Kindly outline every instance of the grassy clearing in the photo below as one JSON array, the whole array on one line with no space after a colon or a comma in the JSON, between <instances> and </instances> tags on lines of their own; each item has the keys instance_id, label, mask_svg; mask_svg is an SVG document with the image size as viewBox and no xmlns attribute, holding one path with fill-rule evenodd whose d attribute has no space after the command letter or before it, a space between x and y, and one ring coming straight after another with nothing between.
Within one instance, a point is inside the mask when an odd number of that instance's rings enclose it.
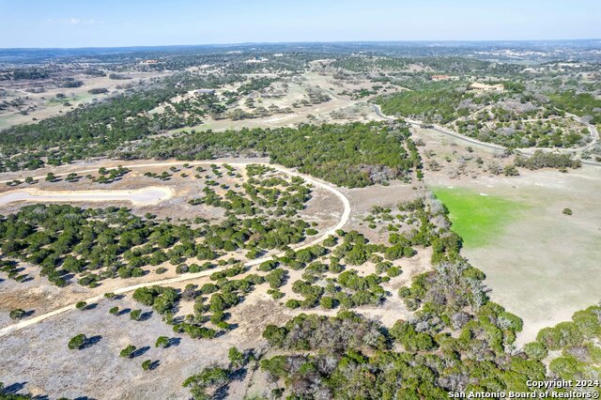
<instances>
[{"instance_id":1,"label":"grassy clearing","mask_svg":"<svg viewBox=\"0 0 601 400\"><path fill-rule=\"evenodd\" d=\"M466 188L448 188L438 187L433 189L436 196L443 202L450 212L449 216L453 225L452 229L462 237L466 247L480 247L491 243L496 236L502 233L507 224L516 218L526 206L522 203L510 200L499 196L485 195Z\"/></svg>"}]
</instances>

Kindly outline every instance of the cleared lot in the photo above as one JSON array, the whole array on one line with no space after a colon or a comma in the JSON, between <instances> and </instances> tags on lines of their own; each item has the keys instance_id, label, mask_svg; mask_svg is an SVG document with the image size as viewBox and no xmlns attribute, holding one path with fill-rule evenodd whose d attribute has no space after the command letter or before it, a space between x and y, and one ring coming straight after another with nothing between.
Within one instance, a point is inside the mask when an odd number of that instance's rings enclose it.
<instances>
[{"instance_id":1,"label":"cleared lot","mask_svg":"<svg viewBox=\"0 0 601 400\"><path fill-rule=\"evenodd\" d=\"M601 210L597 201L601 198L601 183L598 179L599 168L586 167L566 174L554 171L523 172L521 177L482 177L477 180L469 179L453 180L441 174L431 176L428 183L436 187L445 187L444 194L470 193L499 199L500 205L496 212L507 216L488 220L486 240L477 236L477 230L468 234L463 254L476 266L486 273L492 299L524 319L524 330L518 338L518 345L534 339L539 329L569 319L572 313L598 302L601 298L599 291L601 280L599 260L601 245ZM472 214L460 207L453 216L455 203L451 201L448 206L459 230L480 212L476 205ZM570 208L574 215L564 215L563 208Z\"/></svg>"},{"instance_id":2,"label":"cleared lot","mask_svg":"<svg viewBox=\"0 0 601 400\"><path fill-rule=\"evenodd\" d=\"M0 206L15 202L23 201L28 202L97 202L120 201L127 201L137 205L147 205L156 204L172 197L174 191L166 187L153 186L134 190L90 190L60 191L29 189L11 191L0 195Z\"/></svg>"}]
</instances>

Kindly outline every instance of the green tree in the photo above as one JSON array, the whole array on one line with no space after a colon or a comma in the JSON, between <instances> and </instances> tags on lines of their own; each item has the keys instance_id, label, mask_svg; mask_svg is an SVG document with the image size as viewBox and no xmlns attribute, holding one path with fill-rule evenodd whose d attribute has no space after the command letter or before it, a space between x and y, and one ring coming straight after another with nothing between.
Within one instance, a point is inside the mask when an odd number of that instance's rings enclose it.
<instances>
[{"instance_id":1,"label":"green tree","mask_svg":"<svg viewBox=\"0 0 601 400\"><path fill-rule=\"evenodd\" d=\"M130 318L135 321L139 321L141 317L142 311L143 310L137 309L136 310L132 310L130 313Z\"/></svg>"},{"instance_id":2,"label":"green tree","mask_svg":"<svg viewBox=\"0 0 601 400\"><path fill-rule=\"evenodd\" d=\"M18 308L20 309L14 309L10 311L9 316L12 320L17 320L21 319L27 315L25 314L27 314L25 310Z\"/></svg>"},{"instance_id":3,"label":"green tree","mask_svg":"<svg viewBox=\"0 0 601 400\"><path fill-rule=\"evenodd\" d=\"M128 345L120 351L120 357L127 358L132 358L137 348L133 345Z\"/></svg>"},{"instance_id":4,"label":"green tree","mask_svg":"<svg viewBox=\"0 0 601 400\"><path fill-rule=\"evenodd\" d=\"M68 343L68 348L72 350L76 349L80 349L83 348L87 341L87 337L83 334L78 334L70 339Z\"/></svg>"},{"instance_id":5,"label":"green tree","mask_svg":"<svg viewBox=\"0 0 601 400\"><path fill-rule=\"evenodd\" d=\"M165 348L169 347L170 341L168 337L164 336L159 336L156 341L155 343L155 347L159 348L157 347Z\"/></svg>"}]
</instances>

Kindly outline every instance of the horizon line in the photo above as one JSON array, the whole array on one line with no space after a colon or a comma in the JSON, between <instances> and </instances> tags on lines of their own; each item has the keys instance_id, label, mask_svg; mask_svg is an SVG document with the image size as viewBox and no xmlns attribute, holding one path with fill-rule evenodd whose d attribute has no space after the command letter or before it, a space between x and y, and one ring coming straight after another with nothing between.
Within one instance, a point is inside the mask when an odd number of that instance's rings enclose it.
<instances>
[{"instance_id":1,"label":"horizon line","mask_svg":"<svg viewBox=\"0 0 601 400\"><path fill-rule=\"evenodd\" d=\"M270 41L248 42L209 43L187 44L129 45L117 46L94 46L60 47L56 46L50 47L0 47L0 51L13 50L75 50L98 49L129 49L171 47L171 48L216 47L230 47L260 45L289 45L312 44L384 44L407 43L501 43L550 42L589 41L599 41L601 45L601 38L566 38L564 39L481 39L477 40L471 39L453 39L431 40L359 40L337 41Z\"/></svg>"}]
</instances>

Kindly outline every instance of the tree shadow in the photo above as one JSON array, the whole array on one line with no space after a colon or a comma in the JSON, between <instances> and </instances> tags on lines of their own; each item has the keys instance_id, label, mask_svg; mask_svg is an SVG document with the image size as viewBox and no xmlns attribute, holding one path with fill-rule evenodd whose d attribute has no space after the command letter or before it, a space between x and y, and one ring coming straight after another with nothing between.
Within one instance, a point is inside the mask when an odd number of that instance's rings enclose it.
<instances>
[{"instance_id":1,"label":"tree shadow","mask_svg":"<svg viewBox=\"0 0 601 400\"><path fill-rule=\"evenodd\" d=\"M27 383L27 381L23 381L25 382L17 382L10 385L6 386L0 390L0 393L9 394L15 394L24 388Z\"/></svg>"},{"instance_id":2,"label":"tree shadow","mask_svg":"<svg viewBox=\"0 0 601 400\"><path fill-rule=\"evenodd\" d=\"M172 347L170 346L178 347L181 342L181 338L177 337L171 337L173 338L169 338L168 342L168 346L166 347Z\"/></svg>"},{"instance_id":3,"label":"tree shadow","mask_svg":"<svg viewBox=\"0 0 601 400\"><path fill-rule=\"evenodd\" d=\"M25 398L35 400L50 400L49 396L45 394L34 395L28 394L19 394L19 392L24 389L25 385L29 382L18 382L4 387L0 389L0 399L11 399L15 396L20 396L17 398ZM97 400L87 396L80 396L73 399L74 400Z\"/></svg>"},{"instance_id":4,"label":"tree shadow","mask_svg":"<svg viewBox=\"0 0 601 400\"><path fill-rule=\"evenodd\" d=\"M229 385L225 385L223 386L218 388L213 395L213 398L219 400L223 400L228 398Z\"/></svg>"},{"instance_id":5,"label":"tree shadow","mask_svg":"<svg viewBox=\"0 0 601 400\"><path fill-rule=\"evenodd\" d=\"M95 335L86 339L84 343L81 347L81 349L89 348L99 342L102 338L103 337L99 335Z\"/></svg>"},{"instance_id":6,"label":"tree shadow","mask_svg":"<svg viewBox=\"0 0 601 400\"><path fill-rule=\"evenodd\" d=\"M218 331L216 333L214 337L214 338L218 338L223 336L230 332L233 328L229 328L234 324L228 326L228 329L221 329Z\"/></svg>"},{"instance_id":7,"label":"tree shadow","mask_svg":"<svg viewBox=\"0 0 601 400\"><path fill-rule=\"evenodd\" d=\"M99 303L90 303L92 304L88 304L82 309L87 310L91 310L97 308L98 304Z\"/></svg>"},{"instance_id":8,"label":"tree shadow","mask_svg":"<svg viewBox=\"0 0 601 400\"><path fill-rule=\"evenodd\" d=\"M120 310L119 310L117 314L115 315L120 316L126 314L132 311L131 310L130 308L125 308Z\"/></svg>"},{"instance_id":9,"label":"tree shadow","mask_svg":"<svg viewBox=\"0 0 601 400\"><path fill-rule=\"evenodd\" d=\"M153 370L157 368L160 364L160 360L154 360L156 361L152 361L148 368L149 370Z\"/></svg>"},{"instance_id":10,"label":"tree shadow","mask_svg":"<svg viewBox=\"0 0 601 400\"><path fill-rule=\"evenodd\" d=\"M138 321L145 321L151 318L153 314L153 311L149 311L142 313L139 318Z\"/></svg>"},{"instance_id":11,"label":"tree shadow","mask_svg":"<svg viewBox=\"0 0 601 400\"><path fill-rule=\"evenodd\" d=\"M247 374L247 368L242 367L244 368L240 368L232 372L230 376L231 380L235 380L242 381L246 378Z\"/></svg>"},{"instance_id":12,"label":"tree shadow","mask_svg":"<svg viewBox=\"0 0 601 400\"><path fill-rule=\"evenodd\" d=\"M132 352L130 358L134 358L142 355L146 353L150 348L149 346L146 346L136 349L133 353Z\"/></svg>"},{"instance_id":13,"label":"tree shadow","mask_svg":"<svg viewBox=\"0 0 601 400\"><path fill-rule=\"evenodd\" d=\"M67 273L61 276L65 281L70 281L75 275L72 273Z\"/></svg>"}]
</instances>

